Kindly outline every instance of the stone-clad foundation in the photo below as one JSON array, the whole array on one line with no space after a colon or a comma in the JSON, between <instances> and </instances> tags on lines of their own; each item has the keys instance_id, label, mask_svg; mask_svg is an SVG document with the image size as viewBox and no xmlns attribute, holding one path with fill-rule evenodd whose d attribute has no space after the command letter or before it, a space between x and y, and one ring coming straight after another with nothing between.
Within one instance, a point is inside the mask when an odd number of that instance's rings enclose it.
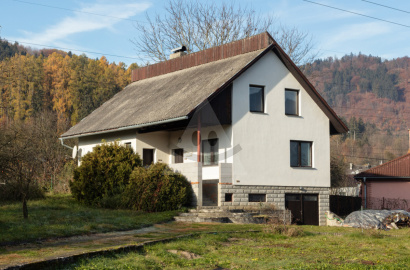
<instances>
[{"instance_id":1,"label":"stone-clad foundation","mask_svg":"<svg viewBox=\"0 0 410 270\"><path fill-rule=\"evenodd\" d=\"M273 204L280 209L285 209L285 194L318 194L319 226L326 226L326 218L325 214L329 209L329 199L330 187L298 187L276 186L258 186L236 185L221 183L219 185L219 206L225 208L236 207L257 206L264 203L269 204ZM267 200L262 203L260 202L249 202L249 194L258 194L265 195ZM232 201L226 201L226 199L232 199Z\"/></svg>"}]
</instances>

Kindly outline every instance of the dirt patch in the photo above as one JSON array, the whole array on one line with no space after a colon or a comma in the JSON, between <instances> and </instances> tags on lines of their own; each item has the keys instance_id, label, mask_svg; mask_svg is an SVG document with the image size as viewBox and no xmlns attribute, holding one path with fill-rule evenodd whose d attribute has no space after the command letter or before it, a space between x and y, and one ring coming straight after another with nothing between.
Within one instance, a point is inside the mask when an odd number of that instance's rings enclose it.
<instances>
[{"instance_id":1,"label":"dirt patch","mask_svg":"<svg viewBox=\"0 0 410 270\"><path fill-rule=\"evenodd\" d=\"M363 264L366 265L375 265L375 263L371 261L364 260L360 262Z\"/></svg>"},{"instance_id":2,"label":"dirt patch","mask_svg":"<svg viewBox=\"0 0 410 270\"><path fill-rule=\"evenodd\" d=\"M194 253L188 252L189 251L172 250L166 250L169 252L173 254L175 254L185 258L189 260L194 259L202 258L202 257Z\"/></svg>"}]
</instances>

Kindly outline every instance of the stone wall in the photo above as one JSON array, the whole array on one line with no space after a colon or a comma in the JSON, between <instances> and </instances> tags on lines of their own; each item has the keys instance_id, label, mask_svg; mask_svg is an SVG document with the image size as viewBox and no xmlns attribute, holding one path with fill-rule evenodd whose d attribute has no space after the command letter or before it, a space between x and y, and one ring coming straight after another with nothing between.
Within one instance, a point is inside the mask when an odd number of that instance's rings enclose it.
<instances>
[{"instance_id":1,"label":"stone wall","mask_svg":"<svg viewBox=\"0 0 410 270\"><path fill-rule=\"evenodd\" d=\"M264 203L256 202L249 202L249 194L266 194L266 204L275 204L280 209L285 209L285 193L300 194L318 194L319 218L319 225L322 226L326 225L325 211L329 211L329 188L325 187L295 187L273 186L260 186L236 185L220 183L220 206L226 207L228 206L237 207L258 206ZM226 192L232 194L232 202L225 202L225 196Z\"/></svg>"}]
</instances>

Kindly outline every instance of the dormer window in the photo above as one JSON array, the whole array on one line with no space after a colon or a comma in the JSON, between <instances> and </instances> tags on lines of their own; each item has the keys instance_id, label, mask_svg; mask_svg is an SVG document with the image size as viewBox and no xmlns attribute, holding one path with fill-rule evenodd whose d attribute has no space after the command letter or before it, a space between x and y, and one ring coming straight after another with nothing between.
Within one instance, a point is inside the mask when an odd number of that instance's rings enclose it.
<instances>
[{"instance_id":1,"label":"dormer window","mask_svg":"<svg viewBox=\"0 0 410 270\"><path fill-rule=\"evenodd\" d=\"M262 86L255 86L251 85L249 88L250 111L251 112L259 112L263 113L264 111L264 87Z\"/></svg>"},{"instance_id":2,"label":"dormer window","mask_svg":"<svg viewBox=\"0 0 410 270\"><path fill-rule=\"evenodd\" d=\"M298 116L299 114L299 91L297 90L286 89L285 92L285 114L288 115L294 115Z\"/></svg>"}]
</instances>

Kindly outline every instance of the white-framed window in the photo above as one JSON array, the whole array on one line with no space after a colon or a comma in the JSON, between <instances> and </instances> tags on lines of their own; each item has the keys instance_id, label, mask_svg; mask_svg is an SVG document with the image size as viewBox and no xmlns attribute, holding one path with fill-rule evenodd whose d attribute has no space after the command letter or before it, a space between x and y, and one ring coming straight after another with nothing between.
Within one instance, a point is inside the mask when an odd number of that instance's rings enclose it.
<instances>
[{"instance_id":1,"label":"white-framed window","mask_svg":"<svg viewBox=\"0 0 410 270\"><path fill-rule=\"evenodd\" d=\"M285 89L285 114L288 115L294 115L298 116L299 114L299 90L287 89Z\"/></svg>"},{"instance_id":2,"label":"white-framed window","mask_svg":"<svg viewBox=\"0 0 410 270\"><path fill-rule=\"evenodd\" d=\"M290 166L293 167L312 167L312 142L308 141L290 141Z\"/></svg>"},{"instance_id":3,"label":"white-framed window","mask_svg":"<svg viewBox=\"0 0 410 270\"><path fill-rule=\"evenodd\" d=\"M208 166L217 165L218 163L218 156L219 152L218 147L218 140L219 139L215 138L213 139L203 140L202 143L202 162L204 166Z\"/></svg>"},{"instance_id":4,"label":"white-framed window","mask_svg":"<svg viewBox=\"0 0 410 270\"><path fill-rule=\"evenodd\" d=\"M264 111L264 86L249 85L249 96L250 112L258 112L263 113Z\"/></svg>"}]
</instances>

